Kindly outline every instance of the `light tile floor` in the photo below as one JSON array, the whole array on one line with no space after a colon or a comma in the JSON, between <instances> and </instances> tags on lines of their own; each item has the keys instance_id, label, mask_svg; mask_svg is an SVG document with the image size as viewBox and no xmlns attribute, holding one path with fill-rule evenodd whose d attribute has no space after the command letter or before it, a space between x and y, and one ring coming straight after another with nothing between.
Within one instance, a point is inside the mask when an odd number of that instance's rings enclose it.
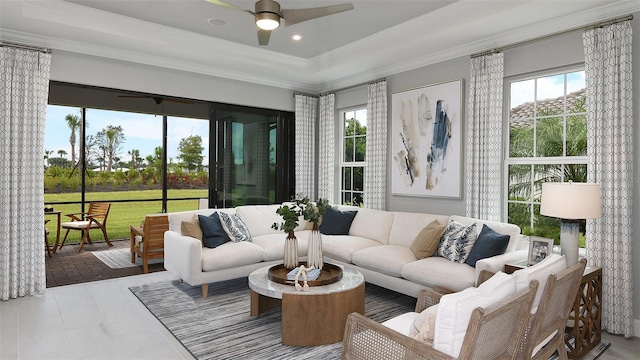
<instances>
[{"instance_id":1,"label":"light tile floor","mask_svg":"<svg viewBox=\"0 0 640 360\"><path fill-rule=\"evenodd\" d=\"M169 272L160 272L115 279L49 288L43 296L26 297L7 301L0 301L0 359L161 359L194 359L189 353L171 334L139 301L127 287L175 279Z\"/></svg>"},{"instance_id":2,"label":"light tile floor","mask_svg":"<svg viewBox=\"0 0 640 360\"><path fill-rule=\"evenodd\" d=\"M0 301L0 359L115 359L119 360L166 359L194 359L189 353L139 301L127 288L133 286L175 279L169 272L160 272L101 281L57 287L47 289L45 295ZM640 359L640 338L628 339L603 333L603 340L612 343L611 347L598 359L603 360Z\"/></svg>"}]
</instances>

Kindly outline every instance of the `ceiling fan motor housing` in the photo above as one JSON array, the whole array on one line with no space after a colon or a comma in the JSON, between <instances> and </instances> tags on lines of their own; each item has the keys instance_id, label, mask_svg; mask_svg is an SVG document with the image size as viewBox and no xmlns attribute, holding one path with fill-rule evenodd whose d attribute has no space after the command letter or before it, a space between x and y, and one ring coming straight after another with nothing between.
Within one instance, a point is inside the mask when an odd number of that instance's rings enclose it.
<instances>
[{"instance_id":1,"label":"ceiling fan motor housing","mask_svg":"<svg viewBox=\"0 0 640 360\"><path fill-rule=\"evenodd\" d=\"M280 9L280 4L272 0L260 0L256 2L255 7L256 22L260 20L264 20L268 19L280 23L281 14L280 13L281 7Z\"/></svg>"}]
</instances>

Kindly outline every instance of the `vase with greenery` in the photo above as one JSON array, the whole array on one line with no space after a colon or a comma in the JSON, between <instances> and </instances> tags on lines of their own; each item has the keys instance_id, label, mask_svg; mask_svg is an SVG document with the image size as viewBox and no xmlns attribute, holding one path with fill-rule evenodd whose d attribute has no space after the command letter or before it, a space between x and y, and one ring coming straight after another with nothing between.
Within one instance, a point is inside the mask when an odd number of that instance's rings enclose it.
<instances>
[{"instance_id":1,"label":"vase with greenery","mask_svg":"<svg viewBox=\"0 0 640 360\"><path fill-rule=\"evenodd\" d=\"M312 230L309 236L308 242L307 263L308 267L312 266L319 269L323 269L322 238L321 234L319 231L319 224L324 214L329 206L328 200L320 198L316 202L312 202L306 197L295 201L297 205L302 208L302 212L303 218L313 224Z\"/></svg>"},{"instance_id":2,"label":"vase with greenery","mask_svg":"<svg viewBox=\"0 0 640 360\"><path fill-rule=\"evenodd\" d=\"M288 205L281 205L275 212L284 218L282 223L272 223L272 229L281 230L288 234L285 241L284 252L284 267L287 269L292 269L298 267L298 252L297 239L294 233L294 229L298 226L298 222L303 210L297 203L294 202Z\"/></svg>"}]
</instances>

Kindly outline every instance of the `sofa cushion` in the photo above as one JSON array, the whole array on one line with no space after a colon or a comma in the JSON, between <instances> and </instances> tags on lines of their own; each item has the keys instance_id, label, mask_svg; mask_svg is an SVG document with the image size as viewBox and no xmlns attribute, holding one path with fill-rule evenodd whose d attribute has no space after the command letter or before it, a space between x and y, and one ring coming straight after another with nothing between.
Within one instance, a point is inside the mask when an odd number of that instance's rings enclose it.
<instances>
[{"instance_id":1,"label":"sofa cushion","mask_svg":"<svg viewBox=\"0 0 640 360\"><path fill-rule=\"evenodd\" d=\"M250 242L235 242L229 241L213 249L205 248L202 249L202 270L205 272L238 267L246 265L258 263L264 260L265 252L262 248Z\"/></svg>"},{"instance_id":2,"label":"sofa cushion","mask_svg":"<svg viewBox=\"0 0 640 360\"><path fill-rule=\"evenodd\" d=\"M476 289L472 287L459 292L445 295L440 299L436 315L435 330L433 347L438 350L457 358L459 355L469 322L472 311L479 306L485 308L500 301L506 297L516 292L516 281L515 276L499 272Z\"/></svg>"},{"instance_id":3,"label":"sofa cushion","mask_svg":"<svg viewBox=\"0 0 640 360\"><path fill-rule=\"evenodd\" d=\"M442 234L439 246L437 251L437 255L452 261L459 263L464 263L477 238L476 227L475 223L465 226L455 221L451 220Z\"/></svg>"},{"instance_id":4,"label":"sofa cushion","mask_svg":"<svg viewBox=\"0 0 640 360\"><path fill-rule=\"evenodd\" d=\"M194 214L190 220L186 221L182 221L181 226L181 235L188 236L196 238L202 241L203 239L203 234L200 226L198 216Z\"/></svg>"},{"instance_id":5,"label":"sofa cushion","mask_svg":"<svg viewBox=\"0 0 640 360\"><path fill-rule=\"evenodd\" d=\"M323 255L344 262L351 263L353 255L356 252L363 249L375 246L380 246L380 243L374 240L356 236L344 235L322 235L322 243Z\"/></svg>"},{"instance_id":6,"label":"sofa cushion","mask_svg":"<svg viewBox=\"0 0 640 360\"><path fill-rule=\"evenodd\" d=\"M410 248L418 259L429 257L434 255L439 247L440 239L446 227L446 224L441 224L435 219L433 222L423 228L416 236L410 247Z\"/></svg>"},{"instance_id":7,"label":"sofa cushion","mask_svg":"<svg viewBox=\"0 0 640 360\"><path fill-rule=\"evenodd\" d=\"M214 248L231 240L223 228L219 218L219 214L215 212L209 216L198 215L199 224L202 231L202 236L203 246L210 248Z\"/></svg>"},{"instance_id":8,"label":"sofa cushion","mask_svg":"<svg viewBox=\"0 0 640 360\"><path fill-rule=\"evenodd\" d=\"M330 206L322 217L322 221L319 227L320 233L327 235L349 235L349 230L358 211L342 211Z\"/></svg>"},{"instance_id":9,"label":"sofa cushion","mask_svg":"<svg viewBox=\"0 0 640 360\"><path fill-rule=\"evenodd\" d=\"M219 216L222 227L232 241L237 242L247 241L251 242L251 235L245 223L239 214L232 214L220 213Z\"/></svg>"},{"instance_id":10,"label":"sofa cushion","mask_svg":"<svg viewBox=\"0 0 640 360\"><path fill-rule=\"evenodd\" d=\"M464 225L469 225L473 223L477 223L478 225L476 229L478 235L483 227L480 226L485 224L495 231L501 234L509 235L510 237L509 243L507 247L506 252L516 251L521 239L519 235L521 231L518 225L501 222L483 220L455 215L453 215L448 218Z\"/></svg>"},{"instance_id":11,"label":"sofa cushion","mask_svg":"<svg viewBox=\"0 0 640 360\"><path fill-rule=\"evenodd\" d=\"M514 272L518 289L518 291L525 289L531 281L536 280L540 283L539 284L532 306L531 314L536 312L549 275L558 273L568 268L564 255L552 254L540 262L536 264Z\"/></svg>"},{"instance_id":12,"label":"sofa cushion","mask_svg":"<svg viewBox=\"0 0 640 360\"><path fill-rule=\"evenodd\" d=\"M476 276L474 268L464 263L456 263L440 257L431 257L411 262L404 265L402 271L402 277L412 282L430 287L441 286L448 288L455 291L459 291L475 285Z\"/></svg>"},{"instance_id":13,"label":"sofa cushion","mask_svg":"<svg viewBox=\"0 0 640 360\"><path fill-rule=\"evenodd\" d=\"M484 223L482 229L465 262L475 268L476 263L478 260L502 254L504 254L511 236L497 233Z\"/></svg>"},{"instance_id":14,"label":"sofa cushion","mask_svg":"<svg viewBox=\"0 0 640 360\"><path fill-rule=\"evenodd\" d=\"M388 240L388 244L399 245L410 247L416 237L424 228L435 220L436 220L441 224L447 225L449 216L447 215L441 215L420 213L400 212L393 212L394 216L393 221Z\"/></svg>"},{"instance_id":15,"label":"sofa cushion","mask_svg":"<svg viewBox=\"0 0 640 360\"><path fill-rule=\"evenodd\" d=\"M375 240L381 244L388 244L389 237L395 213L386 211L363 208L359 210L352 223L348 234Z\"/></svg>"},{"instance_id":16,"label":"sofa cushion","mask_svg":"<svg viewBox=\"0 0 640 360\"><path fill-rule=\"evenodd\" d=\"M236 211L240 216L246 225L249 231L252 236L258 236L268 234L282 233L281 231L271 228L272 223L280 223L283 221L281 216L276 213L276 211L280 205L274 204L276 205L245 205L236 207Z\"/></svg>"},{"instance_id":17,"label":"sofa cushion","mask_svg":"<svg viewBox=\"0 0 640 360\"><path fill-rule=\"evenodd\" d=\"M406 264L416 260L415 256L411 250L405 246L395 245L380 245L367 248L354 252L352 256L352 263L358 266L391 276L398 277L402 277L402 267Z\"/></svg>"}]
</instances>

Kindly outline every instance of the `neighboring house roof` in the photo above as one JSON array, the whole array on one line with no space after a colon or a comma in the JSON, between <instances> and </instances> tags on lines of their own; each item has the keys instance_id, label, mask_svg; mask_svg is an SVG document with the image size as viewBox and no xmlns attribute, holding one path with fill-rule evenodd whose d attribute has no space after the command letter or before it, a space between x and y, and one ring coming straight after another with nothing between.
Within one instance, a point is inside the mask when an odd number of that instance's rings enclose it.
<instances>
[{"instance_id":1,"label":"neighboring house roof","mask_svg":"<svg viewBox=\"0 0 640 360\"><path fill-rule=\"evenodd\" d=\"M516 127L523 126L530 122L530 121L534 115L534 102L527 102L510 109L510 121L511 127ZM545 109L545 108L554 112L562 113L564 110L563 105L564 96L556 98L552 98L538 101L537 104L538 109ZM567 103L567 107L570 108L574 106L578 100L586 96L586 89L582 89L568 94L566 95Z\"/></svg>"}]
</instances>

